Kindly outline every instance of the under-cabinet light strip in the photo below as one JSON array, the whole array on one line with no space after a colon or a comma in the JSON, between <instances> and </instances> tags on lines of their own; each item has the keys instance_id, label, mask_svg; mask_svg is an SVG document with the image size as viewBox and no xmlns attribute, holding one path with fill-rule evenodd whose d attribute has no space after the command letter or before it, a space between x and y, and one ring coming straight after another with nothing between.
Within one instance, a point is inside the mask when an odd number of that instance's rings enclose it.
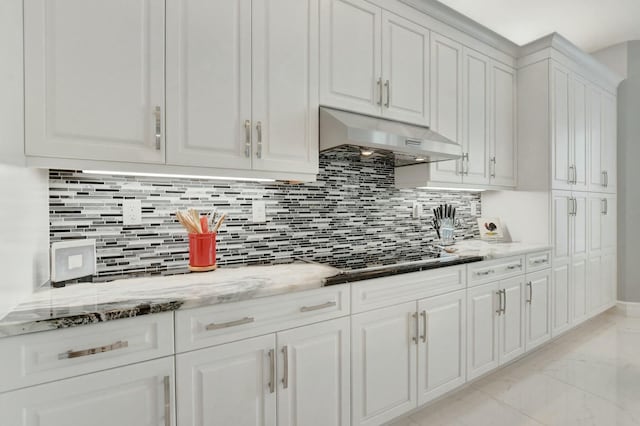
<instances>
[{"instance_id":1,"label":"under-cabinet light strip","mask_svg":"<svg viewBox=\"0 0 640 426\"><path fill-rule=\"evenodd\" d=\"M275 182L274 179L257 178L237 177L210 176L200 175L172 174L157 173L135 172L104 171L100 170L83 170L83 173L92 174L107 175L130 176L156 177L177 178L203 179L212 180L248 181L259 182Z\"/></svg>"}]
</instances>

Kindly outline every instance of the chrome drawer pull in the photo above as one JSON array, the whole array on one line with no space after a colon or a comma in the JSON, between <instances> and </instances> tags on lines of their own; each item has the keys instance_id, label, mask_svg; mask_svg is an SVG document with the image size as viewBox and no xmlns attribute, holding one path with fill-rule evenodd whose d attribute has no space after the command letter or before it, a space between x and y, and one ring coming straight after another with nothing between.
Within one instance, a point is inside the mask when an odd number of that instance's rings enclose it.
<instances>
[{"instance_id":1,"label":"chrome drawer pull","mask_svg":"<svg viewBox=\"0 0 640 426\"><path fill-rule=\"evenodd\" d=\"M288 362L288 347L284 346L282 349L284 366L284 370L282 382L283 384L283 389L287 389L288 388L289 378L288 369L289 371Z\"/></svg>"},{"instance_id":2,"label":"chrome drawer pull","mask_svg":"<svg viewBox=\"0 0 640 426\"><path fill-rule=\"evenodd\" d=\"M534 265L537 265L547 263L547 259L545 258L546 259L541 259L535 260L531 263Z\"/></svg>"},{"instance_id":3,"label":"chrome drawer pull","mask_svg":"<svg viewBox=\"0 0 640 426\"><path fill-rule=\"evenodd\" d=\"M245 132L245 157L250 157L251 147L251 124L250 120L245 120L244 124Z\"/></svg>"},{"instance_id":4,"label":"chrome drawer pull","mask_svg":"<svg viewBox=\"0 0 640 426\"><path fill-rule=\"evenodd\" d=\"M491 274L495 272L494 270L488 270L486 271L480 271L476 272L476 275L479 276L486 276Z\"/></svg>"},{"instance_id":5,"label":"chrome drawer pull","mask_svg":"<svg viewBox=\"0 0 640 426\"><path fill-rule=\"evenodd\" d=\"M244 318L224 323L213 323L209 324L204 328L208 331L221 329L236 326L252 323L256 320L252 317L246 317Z\"/></svg>"},{"instance_id":6,"label":"chrome drawer pull","mask_svg":"<svg viewBox=\"0 0 640 426\"><path fill-rule=\"evenodd\" d=\"M128 346L128 341L117 341L117 342L107 345L88 349L75 351L70 350L66 352L58 354L58 360L69 359L92 355L94 354L107 352L120 349L127 348Z\"/></svg>"},{"instance_id":7,"label":"chrome drawer pull","mask_svg":"<svg viewBox=\"0 0 640 426\"><path fill-rule=\"evenodd\" d=\"M427 314L426 310L423 310L420 315L422 316L423 322L423 333L421 337L422 340L425 344L427 340L427 333L428 323Z\"/></svg>"},{"instance_id":8,"label":"chrome drawer pull","mask_svg":"<svg viewBox=\"0 0 640 426\"><path fill-rule=\"evenodd\" d=\"M268 386L270 394L275 392L275 353L274 349L270 349L268 352L269 364L269 381Z\"/></svg>"},{"instance_id":9,"label":"chrome drawer pull","mask_svg":"<svg viewBox=\"0 0 640 426\"><path fill-rule=\"evenodd\" d=\"M165 426L171 426L171 416L170 385L170 376L165 376L163 380L164 388L164 414Z\"/></svg>"},{"instance_id":10,"label":"chrome drawer pull","mask_svg":"<svg viewBox=\"0 0 640 426\"><path fill-rule=\"evenodd\" d=\"M516 264L518 265L508 265L507 268L509 270L521 269L521 264Z\"/></svg>"},{"instance_id":11,"label":"chrome drawer pull","mask_svg":"<svg viewBox=\"0 0 640 426\"><path fill-rule=\"evenodd\" d=\"M160 106L156 106L154 109L155 125L155 150L161 150L162 134L162 115Z\"/></svg>"},{"instance_id":12,"label":"chrome drawer pull","mask_svg":"<svg viewBox=\"0 0 640 426\"><path fill-rule=\"evenodd\" d=\"M300 308L300 312L307 312L312 311L319 310L335 306L338 304L334 301L330 301L325 303L317 305L311 306L304 306Z\"/></svg>"}]
</instances>

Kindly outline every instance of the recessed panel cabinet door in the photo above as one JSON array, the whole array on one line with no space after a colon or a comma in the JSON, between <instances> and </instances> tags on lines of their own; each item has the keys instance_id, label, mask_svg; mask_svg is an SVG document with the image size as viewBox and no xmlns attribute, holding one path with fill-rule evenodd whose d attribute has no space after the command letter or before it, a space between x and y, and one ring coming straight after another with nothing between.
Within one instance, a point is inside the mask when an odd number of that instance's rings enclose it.
<instances>
[{"instance_id":1,"label":"recessed panel cabinet door","mask_svg":"<svg viewBox=\"0 0 640 426\"><path fill-rule=\"evenodd\" d=\"M275 335L272 334L177 355L176 360L178 425L183 426L236 425L249 426L276 426L276 371Z\"/></svg>"},{"instance_id":2,"label":"recessed panel cabinet door","mask_svg":"<svg viewBox=\"0 0 640 426\"><path fill-rule=\"evenodd\" d=\"M588 309L587 300L588 278L587 276L588 262L585 256L572 260L571 267L571 275L572 283L571 290L572 310L571 314L573 319L573 324L575 325L587 319Z\"/></svg>"},{"instance_id":3,"label":"recessed panel cabinet door","mask_svg":"<svg viewBox=\"0 0 640 426\"><path fill-rule=\"evenodd\" d=\"M32 156L153 163L164 163L164 81L164 59L165 9L163 0L25 0L24 5L26 154Z\"/></svg>"},{"instance_id":4,"label":"recessed panel cabinet door","mask_svg":"<svg viewBox=\"0 0 640 426\"><path fill-rule=\"evenodd\" d=\"M253 169L257 170L302 173L317 173L318 167L318 0L261 0L252 2L252 72L253 162Z\"/></svg>"},{"instance_id":5,"label":"recessed panel cabinet door","mask_svg":"<svg viewBox=\"0 0 640 426\"><path fill-rule=\"evenodd\" d=\"M570 264L554 264L552 271L552 335L555 336L567 330L571 324L571 283Z\"/></svg>"},{"instance_id":6,"label":"recessed panel cabinet door","mask_svg":"<svg viewBox=\"0 0 640 426\"><path fill-rule=\"evenodd\" d=\"M589 256L593 257L601 255L603 241L603 237L604 207L605 199L604 194L590 194L588 199L589 205L589 231L588 235L589 245Z\"/></svg>"},{"instance_id":7,"label":"recessed panel cabinet door","mask_svg":"<svg viewBox=\"0 0 640 426\"><path fill-rule=\"evenodd\" d=\"M384 93L382 115L387 118L424 125L428 125L430 118L429 80L430 46L429 30L389 12L384 11L382 17L382 43L383 87Z\"/></svg>"},{"instance_id":8,"label":"recessed panel cabinet door","mask_svg":"<svg viewBox=\"0 0 640 426\"><path fill-rule=\"evenodd\" d=\"M499 283L493 283L468 289L467 296L467 380L470 380L496 368L499 364L499 316L497 312L500 304L498 292L500 288Z\"/></svg>"},{"instance_id":9,"label":"recessed panel cabinet door","mask_svg":"<svg viewBox=\"0 0 640 426\"><path fill-rule=\"evenodd\" d=\"M602 202L603 202L602 231L602 240L603 250L610 251L615 251L617 247L617 196L608 195L603 197Z\"/></svg>"},{"instance_id":10,"label":"recessed panel cabinet door","mask_svg":"<svg viewBox=\"0 0 640 426\"><path fill-rule=\"evenodd\" d=\"M420 323L420 339L418 347L418 406L423 404L465 383L466 376L466 297L465 290L418 301L418 310Z\"/></svg>"},{"instance_id":11,"label":"recessed panel cabinet door","mask_svg":"<svg viewBox=\"0 0 640 426\"><path fill-rule=\"evenodd\" d=\"M417 369L416 365L418 324L415 301L352 316L352 425L379 425L417 407Z\"/></svg>"},{"instance_id":12,"label":"recessed panel cabinet door","mask_svg":"<svg viewBox=\"0 0 640 426\"><path fill-rule=\"evenodd\" d=\"M589 126L590 134L589 132L590 158L589 187L589 191L600 192L604 191L605 178L603 172L605 168L603 157L603 94L599 88L591 86L589 89L589 107L590 113Z\"/></svg>"},{"instance_id":13,"label":"recessed panel cabinet door","mask_svg":"<svg viewBox=\"0 0 640 426\"><path fill-rule=\"evenodd\" d=\"M521 276L499 282L503 291L503 311L500 321L500 364L506 363L524 353L525 345L524 323L525 319L524 312L524 277Z\"/></svg>"},{"instance_id":14,"label":"recessed panel cabinet door","mask_svg":"<svg viewBox=\"0 0 640 426\"><path fill-rule=\"evenodd\" d=\"M526 350L528 351L538 346L551 338L551 317L550 313L551 303L551 274L548 270L526 275L525 297L526 327L525 337L526 339Z\"/></svg>"},{"instance_id":15,"label":"recessed panel cabinet door","mask_svg":"<svg viewBox=\"0 0 640 426\"><path fill-rule=\"evenodd\" d=\"M157 426L174 425L173 357L168 357L68 379L11 392L0 395L0 412L2 416L0 424L10 426L86 426L140 425Z\"/></svg>"},{"instance_id":16,"label":"recessed panel cabinet door","mask_svg":"<svg viewBox=\"0 0 640 426\"><path fill-rule=\"evenodd\" d=\"M377 115L381 113L382 96L381 67L381 19L382 9L363 0L322 0L320 4L320 104L331 106L368 114ZM286 20L287 15L281 17Z\"/></svg>"},{"instance_id":17,"label":"recessed panel cabinet door","mask_svg":"<svg viewBox=\"0 0 640 426\"><path fill-rule=\"evenodd\" d=\"M602 99L602 135L602 159L605 182L605 192L616 193L617 181L617 101L615 96L605 93Z\"/></svg>"},{"instance_id":18,"label":"recessed panel cabinet door","mask_svg":"<svg viewBox=\"0 0 640 426\"><path fill-rule=\"evenodd\" d=\"M517 178L516 139L516 71L511 68L494 63L492 70L492 80L491 84L492 92L491 101L492 145L490 162L492 167L490 171L491 184L503 186L515 186Z\"/></svg>"},{"instance_id":19,"label":"recessed panel cabinet door","mask_svg":"<svg viewBox=\"0 0 640 426\"><path fill-rule=\"evenodd\" d=\"M604 305L605 301L603 297L604 292L602 288L603 288L602 260L600 256L589 258L588 269L588 296L590 313L593 313L597 311Z\"/></svg>"},{"instance_id":20,"label":"recessed panel cabinet door","mask_svg":"<svg viewBox=\"0 0 640 426\"><path fill-rule=\"evenodd\" d=\"M570 192L553 191L552 196L552 232L553 254L554 262L568 262L571 254L571 234L570 229L573 223L572 217L569 213L573 208L573 199Z\"/></svg>"},{"instance_id":21,"label":"recessed panel cabinet door","mask_svg":"<svg viewBox=\"0 0 640 426\"><path fill-rule=\"evenodd\" d=\"M574 176L574 182L572 186L573 190L587 191L589 186L588 136L589 130L588 121L589 117L588 90L588 83L577 76L573 76L572 81L572 92L571 96L572 106L572 129L573 133L572 140L572 155L573 159L572 163Z\"/></svg>"},{"instance_id":22,"label":"recessed panel cabinet door","mask_svg":"<svg viewBox=\"0 0 640 426\"><path fill-rule=\"evenodd\" d=\"M278 405L278 426L348 426L350 422L350 318L344 317L335 320L323 322L282 332L277 334L278 353L278 369L279 375L277 395Z\"/></svg>"},{"instance_id":23,"label":"recessed panel cabinet door","mask_svg":"<svg viewBox=\"0 0 640 426\"><path fill-rule=\"evenodd\" d=\"M570 176L569 168L572 160L571 148L570 111L570 76L569 71L555 64L551 64L551 120L552 142L552 189L571 189Z\"/></svg>"},{"instance_id":24,"label":"recessed panel cabinet door","mask_svg":"<svg viewBox=\"0 0 640 426\"><path fill-rule=\"evenodd\" d=\"M251 169L251 2L244 0L213 1L207 0L172 0L167 3L167 80L168 134L167 163L177 165L245 169Z\"/></svg>"},{"instance_id":25,"label":"recessed panel cabinet door","mask_svg":"<svg viewBox=\"0 0 640 426\"><path fill-rule=\"evenodd\" d=\"M438 34L431 33L431 128L442 135L459 144L463 144L462 132L463 112L462 106L463 102L463 84L462 79L463 49L462 45ZM462 174L464 165L464 161L443 161L430 164L432 181L460 183L463 178Z\"/></svg>"}]
</instances>

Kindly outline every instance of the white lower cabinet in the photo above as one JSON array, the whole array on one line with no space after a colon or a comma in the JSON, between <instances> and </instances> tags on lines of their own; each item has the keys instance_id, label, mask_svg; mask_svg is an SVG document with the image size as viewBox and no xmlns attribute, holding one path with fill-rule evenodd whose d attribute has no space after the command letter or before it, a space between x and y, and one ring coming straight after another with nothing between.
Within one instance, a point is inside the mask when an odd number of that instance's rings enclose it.
<instances>
[{"instance_id":1,"label":"white lower cabinet","mask_svg":"<svg viewBox=\"0 0 640 426\"><path fill-rule=\"evenodd\" d=\"M588 262L588 276L587 285L589 314L594 315L614 305L617 298L617 257L615 252L611 251L607 251L600 256L590 258Z\"/></svg>"},{"instance_id":2,"label":"white lower cabinet","mask_svg":"<svg viewBox=\"0 0 640 426\"><path fill-rule=\"evenodd\" d=\"M464 290L418 301L419 320L422 322L418 345L418 405L421 405L465 383L466 377L466 300L465 291Z\"/></svg>"},{"instance_id":3,"label":"white lower cabinet","mask_svg":"<svg viewBox=\"0 0 640 426\"><path fill-rule=\"evenodd\" d=\"M176 359L178 422L181 426L235 425L239 426L262 425L300 425L335 426L349 425L349 318L340 318L303 327L177 355Z\"/></svg>"},{"instance_id":4,"label":"white lower cabinet","mask_svg":"<svg viewBox=\"0 0 640 426\"><path fill-rule=\"evenodd\" d=\"M525 349L528 351L551 339L551 316L550 312L552 288L551 273L548 269L543 271L527 274L526 278L525 301Z\"/></svg>"},{"instance_id":5,"label":"white lower cabinet","mask_svg":"<svg viewBox=\"0 0 640 426\"><path fill-rule=\"evenodd\" d=\"M174 365L173 356L49 383L6 393L0 395L0 412L2 416L1 424L14 426L98 426L131 425L166 426L175 425L174 392Z\"/></svg>"},{"instance_id":6,"label":"white lower cabinet","mask_svg":"<svg viewBox=\"0 0 640 426\"><path fill-rule=\"evenodd\" d=\"M552 271L552 322L552 335L555 336L569 329L571 325L571 316L570 312L571 302L571 283L570 264L554 264Z\"/></svg>"},{"instance_id":7,"label":"white lower cabinet","mask_svg":"<svg viewBox=\"0 0 640 426\"><path fill-rule=\"evenodd\" d=\"M524 324L524 276L519 276L513 278L468 289L467 336L467 381L478 377L511 360L524 353L525 345Z\"/></svg>"},{"instance_id":8,"label":"white lower cabinet","mask_svg":"<svg viewBox=\"0 0 640 426\"><path fill-rule=\"evenodd\" d=\"M416 305L414 301L352 316L352 425L379 425L417 407L417 358L416 345L418 337L416 327L418 322Z\"/></svg>"}]
</instances>

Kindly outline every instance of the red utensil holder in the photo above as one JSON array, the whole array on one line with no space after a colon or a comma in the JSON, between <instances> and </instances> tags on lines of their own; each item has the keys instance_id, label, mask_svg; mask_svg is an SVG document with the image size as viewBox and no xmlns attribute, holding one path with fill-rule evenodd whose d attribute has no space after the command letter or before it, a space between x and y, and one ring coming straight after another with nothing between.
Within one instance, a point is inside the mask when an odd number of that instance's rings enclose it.
<instances>
[{"instance_id":1,"label":"red utensil holder","mask_svg":"<svg viewBox=\"0 0 640 426\"><path fill-rule=\"evenodd\" d=\"M216 238L217 234L213 232L201 234L195 234L193 233L189 234L189 266L195 268L214 268L216 264Z\"/></svg>"}]
</instances>

